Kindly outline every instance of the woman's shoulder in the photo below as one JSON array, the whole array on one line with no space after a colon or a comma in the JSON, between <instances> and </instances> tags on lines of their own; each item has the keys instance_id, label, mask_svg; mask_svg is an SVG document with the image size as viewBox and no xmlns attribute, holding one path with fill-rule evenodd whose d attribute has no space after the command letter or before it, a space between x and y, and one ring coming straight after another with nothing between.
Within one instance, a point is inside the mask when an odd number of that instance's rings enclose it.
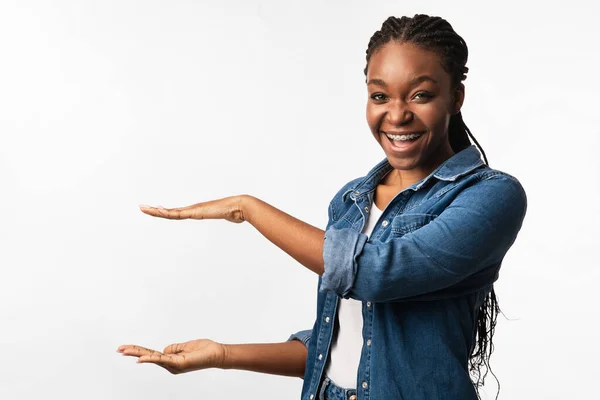
<instances>
[{"instance_id":1,"label":"woman's shoulder","mask_svg":"<svg viewBox=\"0 0 600 400\"><path fill-rule=\"evenodd\" d=\"M515 213L515 216L522 219L527 208L527 196L524 188L520 181L513 175L504 171L492 168L486 165L482 166L474 170L468 175L463 177L452 185L450 190L448 190L448 194L452 200L448 205L463 206L467 205L474 209L479 208L489 210L497 210L507 214ZM455 195L451 195L452 191Z\"/></svg>"},{"instance_id":2,"label":"woman's shoulder","mask_svg":"<svg viewBox=\"0 0 600 400\"><path fill-rule=\"evenodd\" d=\"M483 165L472 173L475 183L484 183L498 187L499 190L504 189L510 189L525 193L523 186L517 177L507 172L492 168L486 165Z\"/></svg>"}]
</instances>

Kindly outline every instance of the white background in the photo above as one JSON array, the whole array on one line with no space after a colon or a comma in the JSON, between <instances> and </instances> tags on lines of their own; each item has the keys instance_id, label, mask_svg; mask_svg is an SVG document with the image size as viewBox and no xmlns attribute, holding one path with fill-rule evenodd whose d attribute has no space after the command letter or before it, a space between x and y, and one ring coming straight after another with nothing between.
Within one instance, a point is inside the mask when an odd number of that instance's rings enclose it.
<instances>
[{"instance_id":1,"label":"white background","mask_svg":"<svg viewBox=\"0 0 600 400\"><path fill-rule=\"evenodd\" d=\"M507 318L499 317L492 365L502 384L501 399L570 399L595 397L599 336L598 321L599 168L598 55L599 23L593 10L572 0L565 5L514 3L362 1L140 1L128 0L0 1L0 319L0 399L298 399L302 380L243 372L210 370L175 376L151 364L138 365L114 352L120 344L133 343L161 350L168 344L203 337L229 343L284 341L294 331L311 328L315 313L316 277L262 237L248 224L236 225L221 221L171 221L154 219L139 212L138 203L174 207L241 193L250 193L303 220L324 228L329 200L346 181L363 175L384 156L365 123L364 55L370 37L387 17L425 13L444 16L467 42L470 51L464 119L487 152L492 166L517 176L528 193L529 209L522 231L506 257L496 289ZM486 398L493 398L497 387L490 377Z\"/></svg>"}]
</instances>

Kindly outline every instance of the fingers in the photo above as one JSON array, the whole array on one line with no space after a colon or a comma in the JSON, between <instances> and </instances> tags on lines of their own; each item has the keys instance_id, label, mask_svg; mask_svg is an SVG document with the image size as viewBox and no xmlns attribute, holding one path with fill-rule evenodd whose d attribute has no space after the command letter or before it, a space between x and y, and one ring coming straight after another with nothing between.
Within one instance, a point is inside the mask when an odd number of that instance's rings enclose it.
<instances>
[{"instance_id":1,"label":"fingers","mask_svg":"<svg viewBox=\"0 0 600 400\"><path fill-rule=\"evenodd\" d=\"M152 363L160 366L166 369L173 374L178 374L177 364L171 355L166 355L157 351L140 346L134 345L123 345L116 350L125 356L131 356L138 357L137 363Z\"/></svg>"},{"instance_id":2,"label":"fingers","mask_svg":"<svg viewBox=\"0 0 600 400\"><path fill-rule=\"evenodd\" d=\"M117 351L126 356L132 356L139 357L151 355L155 353L160 353L154 350L146 348L141 346L133 345L124 345L119 347Z\"/></svg>"},{"instance_id":3,"label":"fingers","mask_svg":"<svg viewBox=\"0 0 600 400\"><path fill-rule=\"evenodd\" d=\"M183 343L175 343L177 344L172 344L166 347L165 348L163 351L164 354L177 354L184 350L185 344Z\"/></svg>"},{"instance_id":4,"label":"fingers","mask_svg":"<svg viewBox=\"0 0 600 400\"><path fill-rule=\"evenodd\" d=\"M137 363L152 363L157 364L166 368L175 366L173 359L171 355L166 355L155 350L152 354L144 355L138 358Z\"/></svg>"},{"instance_id":5,"label":"fingers","mask_svg":"<svg viewBox=\"0 0 600 400\"><path fill-rule=\"evenodd\" d=\"M173 219L178 220L187 219L193 216L192 206L188 207L168 209L161 207L155 207L143 205L140 205L140 210L146 214L156 217L168 219Z\"/></svg>"}]
</instances>

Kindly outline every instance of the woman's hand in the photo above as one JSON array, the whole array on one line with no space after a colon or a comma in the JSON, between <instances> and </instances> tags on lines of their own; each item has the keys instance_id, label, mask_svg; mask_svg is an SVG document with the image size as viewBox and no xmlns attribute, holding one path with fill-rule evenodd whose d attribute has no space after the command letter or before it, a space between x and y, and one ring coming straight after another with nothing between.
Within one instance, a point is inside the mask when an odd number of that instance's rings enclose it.
<instances>
[{"instance_id":1,"label":"woman's hand","mask_svg":"<svg viewBox=\"0 0 600 400\"><path fill-rule=\"evenodd\" d=\"M169 219L225 219L231 222L240 223L246 221L253 226L270 241L287 253L300 263L321 276L324 270L323 253L324 231L291 216L261 200L249 195L239 195L221 199L199 203L186 207L169 209L161 207L140 206L142 212L152 216Z\"/></svg>"},{"instance_id":2,"label":"woman's hand","mask_svg":"<svg viewBox=\"0 0 600 400\"><path fill-rule=\"evenodd\" d=\"M240 223L246 220L243 208L244 199L248 196L241 195L239 196L234 196L216 200L198 203L187 207L169 209L162 207L140 206L141 211L149 215L162 218L179 220L184 219L195 219L199 220L206 219L224 219L231 222Z\"/></svg>"},{"instance_id":3,"label":"woman's hand","mask_svg":"<svg viewBox=\"0 0 600 400\"><path fill-rule=\"evenodd\" d=\"M124 355L138 357L138 363L153 363L164 368L173 374L178 374L191 371L212 368L244 370L286 376L303 377L305 368L308 350L304 344L297 340L293 340L280 343L254 344L222 344L206 339L200 339L178 344L173 344L166 347L163 353L135 345L128 345L120 346L117 351Z\"/></svg>"},{"instance_id":4,"label":"woman's hand","mask_svg":"<svg viewBox=\"0 0 600 400\"><path fill-rule=\"evenodd\" d=\"M225 346L221 344L208 339L198 339L182 343L172 344L166 347L162 353L157 351L134 345L124 345L119 347L117 351L125 356L131 356L138 357L137 363L153 363L164 368L173 374L178 374L198 370L213 368L222 368L224 364L226 353Z\"/></svg>"}]
</instances>

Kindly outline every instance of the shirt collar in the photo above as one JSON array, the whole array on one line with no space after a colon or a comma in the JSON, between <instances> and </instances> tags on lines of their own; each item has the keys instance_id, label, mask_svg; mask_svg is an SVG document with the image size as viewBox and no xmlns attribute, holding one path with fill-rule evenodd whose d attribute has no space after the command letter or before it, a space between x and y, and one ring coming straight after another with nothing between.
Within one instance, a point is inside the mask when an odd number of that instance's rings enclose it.
<instances>
[{"instance_id":1,"label":"shirt collar","mask_svg":"<svg viewBox=\"0 0 600 400\"><path fill-rule=\"evenodd\" d=\"M473 144L453 156L447 160L426 177L407 188L417 191L433 178L444 181L454 181L460 177L465 175L484 164L479 151ZM370 192L374 190L381 179L393 169L386 158L377 164L363 179L359 181L355 187L351 188L344 193L342 199L344 200L347 194L354 192L351 196L353 199L358 195Z\"/></svg>"}]
</instances>

